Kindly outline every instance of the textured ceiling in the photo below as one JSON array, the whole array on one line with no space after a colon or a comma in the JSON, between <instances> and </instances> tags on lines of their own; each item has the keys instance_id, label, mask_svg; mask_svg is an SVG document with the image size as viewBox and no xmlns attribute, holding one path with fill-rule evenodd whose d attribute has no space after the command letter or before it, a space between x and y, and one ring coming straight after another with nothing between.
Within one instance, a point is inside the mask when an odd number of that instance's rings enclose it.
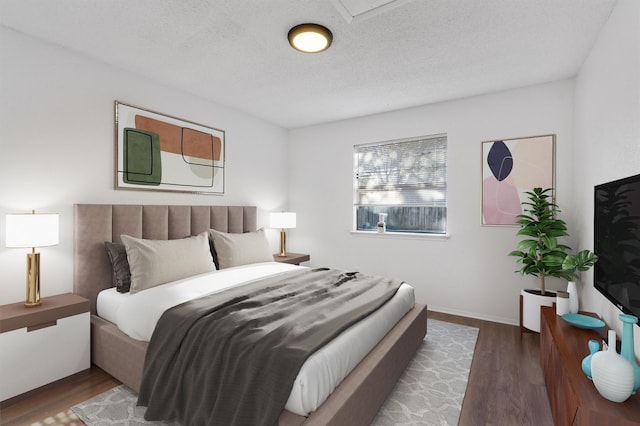
<instances>
[{"instance_id":1,"label":"textured ceiling","mask_svg":"<svg viewBox=\"0 0 640 426\"><path fill-rule=\"evenodd\" d=\"M577 73L615 5L615 0L166 0L0 0L0 24L218 103L241 110L286 128L292 128L486 93L572 77ZM328 26L335 36L331 49L316 55L302 54L290 48L285 37L290 27L305 22L315 22Z\"/></svg>"}]
</instances>

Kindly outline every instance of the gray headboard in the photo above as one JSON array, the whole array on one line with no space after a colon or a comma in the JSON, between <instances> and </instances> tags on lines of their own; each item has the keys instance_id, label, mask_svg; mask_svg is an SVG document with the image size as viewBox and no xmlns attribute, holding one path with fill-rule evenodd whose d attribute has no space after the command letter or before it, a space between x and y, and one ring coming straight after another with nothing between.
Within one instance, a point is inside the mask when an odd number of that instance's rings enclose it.
<instances>
[{"instance_id":1,"label":"gray headboard","mask_svg":"<svg viewBox=\"0 0 640 426\"><path fill-rule=\"evenodd\" d=\"M215 229L223 232L240 233L255 231L257 225L256 206L190 206L168 205L124 205L102 204L75 204L74 209L74 292L90 300L91 313L96 314L96 297L99 292L112 286L112 276L110 262L104 246L104 241L120 242L120 235L124 234L147 239L176 239L198 234L209 229Z\"/></svg>"}]
</instances>

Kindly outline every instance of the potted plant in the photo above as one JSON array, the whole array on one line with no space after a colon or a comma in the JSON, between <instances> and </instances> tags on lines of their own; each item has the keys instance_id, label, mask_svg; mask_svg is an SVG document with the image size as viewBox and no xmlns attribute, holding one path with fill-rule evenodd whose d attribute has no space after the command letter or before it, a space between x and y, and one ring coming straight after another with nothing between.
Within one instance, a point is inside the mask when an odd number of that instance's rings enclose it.
<instances>
[{"instance_id":1,"label":"potted plant","mask_svg":"<svg viewBox=\"0 0 640 426\"><path fill-rule=\"evenodd\" d=\"M553 188L543 189L538 187L526 192L528 200L522 202L523 214L517 216L520 227L517 235L526 237L518 243L517 249L508 254L517 258L517 263L521 265L520 269L516 271L523 275L530 275L538 277L540 281L540 289L528 289L522 290L521 325L533 331L540 332L540 306L551 306L555 299L556 294L546 290L545 281L547 277L554 277L565 278L569 276L569 270L563 269L563 262L571 249L566 245L560 243L559 238L568 236L566 222L556 217L560 210L552 199Z\"/></svg>"}]
</instances>

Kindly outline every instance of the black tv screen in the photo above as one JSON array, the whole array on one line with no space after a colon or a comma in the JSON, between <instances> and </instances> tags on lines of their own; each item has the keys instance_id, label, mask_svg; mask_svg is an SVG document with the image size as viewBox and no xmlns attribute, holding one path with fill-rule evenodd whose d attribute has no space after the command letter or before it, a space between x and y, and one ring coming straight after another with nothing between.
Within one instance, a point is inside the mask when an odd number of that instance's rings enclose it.
<instances>
[{"instance_id":1,"label":"black tv screen","mask_svg":"<svg viewBox=\"0 0 640 426\"><path fill-rule=\"evenodd\" d=\"M623 312L640 317L640 174L634 176L598 185L594 188L594 250L599 259L594 268L594 286Z\"/></svg>"}]
</instances>

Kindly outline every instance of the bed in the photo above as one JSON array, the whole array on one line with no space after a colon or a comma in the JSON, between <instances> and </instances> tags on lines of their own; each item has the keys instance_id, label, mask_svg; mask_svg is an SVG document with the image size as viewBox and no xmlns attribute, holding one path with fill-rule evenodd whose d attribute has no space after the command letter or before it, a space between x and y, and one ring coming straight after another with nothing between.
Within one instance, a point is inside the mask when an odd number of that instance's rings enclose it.
<instances>
[{"instance_id":1,"label":"bed","mask_svg":"<svg viewBox=\"0 0 640 426\"><path fill-rule=\"evenodd\" d=\"M74 291L90 300L91 310L92 362L137 392L140 388L145 356L149 343L131 338L113 323L97 316L97 298L101 291L112 287L112 274L111 265L104 247L104 241L120 242L120 235L124 234L146 239L171 240L197 234L210 229L231 233L248 233L256 231L256 208L252 206L194 206L79 204L74 207L75 216L74 233ZM343 424L369 424L422 341L426 332L426 306L417 304L411 308L315 411L306 417L283 410L278 423L284 425Z\"/></svg>"}]
</instances>

